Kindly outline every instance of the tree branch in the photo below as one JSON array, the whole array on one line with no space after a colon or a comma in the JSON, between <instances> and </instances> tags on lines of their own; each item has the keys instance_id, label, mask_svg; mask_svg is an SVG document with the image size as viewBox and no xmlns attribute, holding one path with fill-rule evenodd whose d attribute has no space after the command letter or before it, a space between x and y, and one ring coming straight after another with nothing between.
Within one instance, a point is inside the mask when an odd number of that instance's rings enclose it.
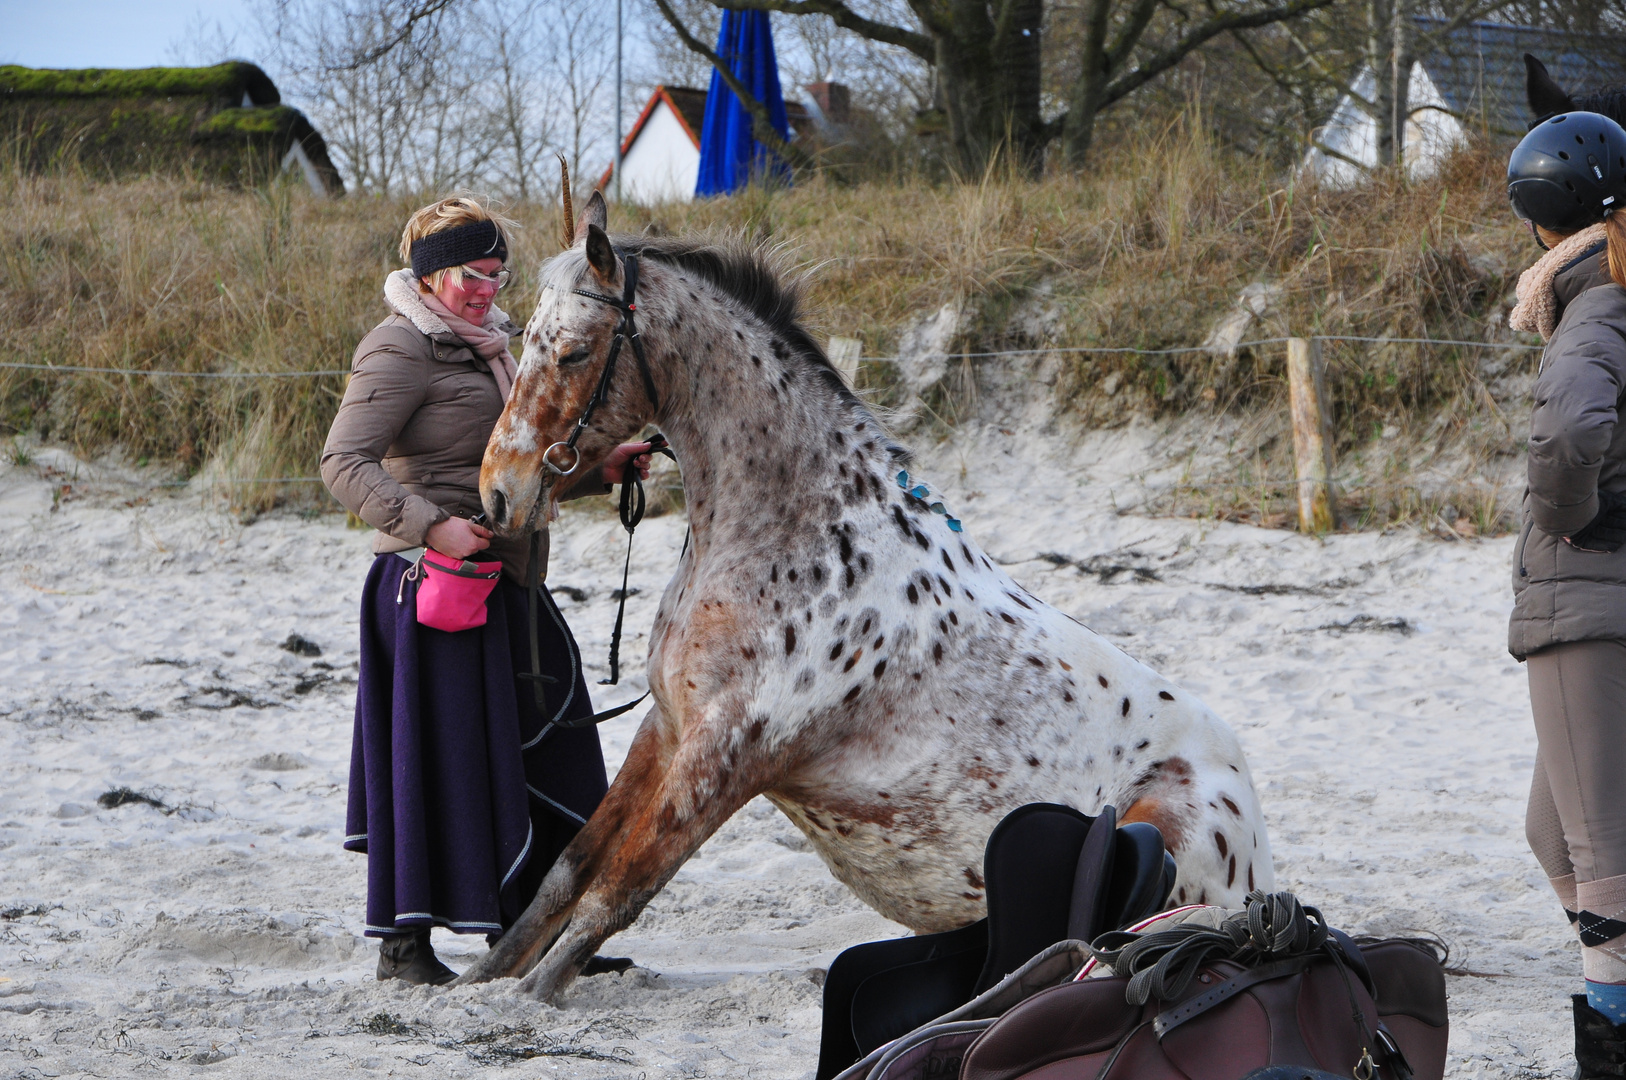
<instances>
[{"instance_id":1,"label":"tree branch","mask_svg":"<svg viewBox=\"0 0 1626 1080\"><path fill-rule=\"evenodd\" d=\"M1134 70L1116 79L1105 88L1100 103L1103 107L1117 101L1181 61L1189 53L1212 38L1228 31L1254 28L1289 19L1330 5L1334 0L1289 0L1289 2L1246 13L1229 13L1216 15L1199 24L1173 45L1149 58Z\"/></svg>"},{"instance_id":2,"label":"tree branch","mask_svg":"<svg viewBox=\"0 0 1626 1080\"><path fill-rule=\"evenodd\" d=\"M799 16L822 15L830 17L838 26L854 32L867 39L901 47L930 62L935 58L935 49L931 38L915 31L869 19L855 12L840 0L711 0L715 5L724 9L770 11Z\"/></svg>"},{"instance_id":3,"label":"tree branch","mask_svg":"<svg viewBox=\"0 0 1626 1080\"><path fill-rule=\"evenodd\" d=\"M1312 141L1312 147L1327 156L1346 163L1359 169L1364 173L1372 172L1372 167L1361 162L1346 154L1329 147L1318 139Z\"/></svg>"},{"instance_id":4,"label":"tree branch","mask_svg":"<svg viewBox=\"0 0 1626 1080\"><path fill-rule=\"evenodd\" d=\"M409 41L418 25L433 18L458 0L420 0L407 7L402 22L384 42L354 55L340 70L352 70L371 65Z\"/></svg>"},{"instance_id":5,"label":"tree branch","mask_svg":"<svg viewBox=\"0 0 1626 1080\"><path fill-rule=\"evenodd\" d=\"M725 83L752 116L752 133L754 138L794 167L810 167L813 163L809 155L780 137L774 128L768 109L729 69L727 65L716 52L694 37L673 10L667 0L654 0L658 8L686 47L707 59Z\"/></svg>"},{"instance_id":6,"label":"tree branch","mask_svg":"<svg viewBox=\"0 0 1626 1080\"><path fill-rule=\"evenodd\" d=\"M1155 13L1159 0L1136 0L1135 6L1121 28L1116 41L1106 48L1107 67L1109 72L1116 70L1125 62Z\"/></svg>"}]
</instances>

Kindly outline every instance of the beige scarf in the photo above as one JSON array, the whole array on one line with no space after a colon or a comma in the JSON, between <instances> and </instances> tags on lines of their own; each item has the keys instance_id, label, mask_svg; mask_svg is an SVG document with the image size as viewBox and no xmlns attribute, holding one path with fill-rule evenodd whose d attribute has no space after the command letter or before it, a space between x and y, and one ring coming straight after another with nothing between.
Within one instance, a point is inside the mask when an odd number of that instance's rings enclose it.
<instances>
[{"instance_id":1,"label":"beige scarf","mask_svg":"<svg viewBox=\"0 0 1626 1080\"><path fill-rule=\"evenodd\" d=\"M1508 325L1516 331L1538 333L1544 342L1550 339L1556 328L1559 319L1558 302L1553 290L1553 281L1561 268L1595 244L1606 238L1605 224L1598 223L1572 235L1547 252L1533 265L1521 274L1516 290L1517 304L1509 314Z\"/></svg>"},{"instance_id":2,"label":"beige scarf","mask_svg":"<svg viewBox=\"0 0 1626 1080\"><path fill-rule=\"evenodd\" d=\"M517 373L517 364L509 349L509 334L501 327L508 323L507 316L493 304L488 307L483 324L478 326L454 314L431 292L420 296L425 306L445 323L449 330L485 360L492 369L502 396L505 402L510 395Z\"/></svg>"}]
</instances>

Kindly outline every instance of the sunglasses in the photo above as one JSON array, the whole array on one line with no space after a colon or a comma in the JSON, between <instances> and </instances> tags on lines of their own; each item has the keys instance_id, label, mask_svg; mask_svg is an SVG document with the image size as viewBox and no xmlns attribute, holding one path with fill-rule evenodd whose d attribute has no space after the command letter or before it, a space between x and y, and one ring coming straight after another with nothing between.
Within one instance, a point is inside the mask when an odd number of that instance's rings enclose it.
<instances>
[{"instance_id":1,"label":"sunglasses","mask_svg":"<svg viewBox=\"0 0 1626 1080\"><path fill-rule=\"evenodd\" d=\"M460 268L465 281L469 279L493 284L497 290L501 290L509 284L513 273L507 268L499 269L495 275L487 275L475 270L469 266L465 265Z\"/></svg>"}]
</instances>

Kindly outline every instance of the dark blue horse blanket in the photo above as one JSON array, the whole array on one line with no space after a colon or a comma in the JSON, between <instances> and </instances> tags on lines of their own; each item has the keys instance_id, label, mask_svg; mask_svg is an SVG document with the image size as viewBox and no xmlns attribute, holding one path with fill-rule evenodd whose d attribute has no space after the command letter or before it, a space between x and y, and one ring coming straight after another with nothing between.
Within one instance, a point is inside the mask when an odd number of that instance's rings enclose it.
<instances>
[{"instance_id":1,"label":"dark blue horse blanket","mask_svg":"<svg viewBox=\"0 0 1626 1080\"><path fill-rule=\"evenodd\" d=\"M544 586L538 604L542 667L555 681L546 685L546 715L538 715L529 682L515 676L530 670L525 589L501 578L488 601L488 619L482 627L451 634L417 624L412 581L396 601L408 561L395 555L377 556L364 586L361 615L361 645L345 847L368 855L367 935L382 936L441 926L463 933L499 934L520 916L560 852L595 809L608 787L597 729L562 729L557 722L592 715L576 642Z\"/></svg>"}]
</instances>

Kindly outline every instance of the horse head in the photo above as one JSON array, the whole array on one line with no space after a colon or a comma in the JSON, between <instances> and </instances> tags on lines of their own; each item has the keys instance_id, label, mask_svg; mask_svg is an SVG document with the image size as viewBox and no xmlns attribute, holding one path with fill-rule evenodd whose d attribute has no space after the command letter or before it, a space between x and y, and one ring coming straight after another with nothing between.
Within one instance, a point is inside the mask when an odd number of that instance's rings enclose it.
<instances>
[{"instance_id":1,"label":"horse head","mask_svg":"<svg viewBox=\"0 0 1626 1080\"><path fill-rule=\"evenodd\" d=\"M1558 84L1541 61L1527 52L1524 56L1527 72L1527 99L1536 123L1554 115L1575 111L1586 111L1600 114L1626 125L1626 86L1598 90L1575 97Z\"/></svg>"},{"instance_id":2,"label":"horse head","mask_svg":"<svg viewBox=\"0 0 1626 1080\"><path fill-rule=\"evenodd\" d=\"M516 535L545 520L552 502L599 464L608 452L653 419L656 406L638 344L620 339L625 268L606 232L607 207L596 191L575 226L570 248L544 263L538 304L525 329L523 353L514 387L490 438L481 467L480 492L488 520L501 534ZM616 368L601 391L601 382L613 356ZM566 197L566 223L570 229L570 205Z\"/></svg>"}]
</instances>

